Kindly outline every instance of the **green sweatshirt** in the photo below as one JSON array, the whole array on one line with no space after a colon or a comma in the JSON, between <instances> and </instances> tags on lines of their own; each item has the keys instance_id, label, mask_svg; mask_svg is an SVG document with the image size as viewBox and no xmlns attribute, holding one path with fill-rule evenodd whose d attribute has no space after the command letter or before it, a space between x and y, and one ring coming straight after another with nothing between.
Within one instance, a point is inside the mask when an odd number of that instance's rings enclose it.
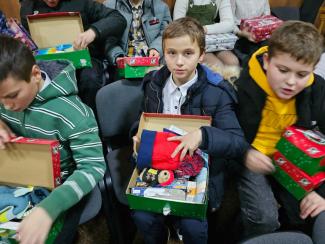
<instances>
[{"instance_id":1,"label":"green sweatshirt","mask_svg":"<svg viewBox=\"0 0 325 244\"><path fill-rule=\"evenodd\" d=\"M92 110L81 102L79 98L76 94L78 93L74 67L67 61L59 60L61 61L42 61L38 63L42 71L46 72L52 81L46 88L39 92L29 107L22 112L14 112L6 110L1 104L0 109L0 119L8 125L17 136L33 138L55 139L60 141L61 174L63 177L64 183L52 191L49 196L42 201L38 206L46 210L53 220L57 218L59 214L70 208L82 199L81 198L91 191L99 180L103 178L105 170L105 166L102 149L102 145L98 135L98 128Z\"/></svg>"}]
</instances>

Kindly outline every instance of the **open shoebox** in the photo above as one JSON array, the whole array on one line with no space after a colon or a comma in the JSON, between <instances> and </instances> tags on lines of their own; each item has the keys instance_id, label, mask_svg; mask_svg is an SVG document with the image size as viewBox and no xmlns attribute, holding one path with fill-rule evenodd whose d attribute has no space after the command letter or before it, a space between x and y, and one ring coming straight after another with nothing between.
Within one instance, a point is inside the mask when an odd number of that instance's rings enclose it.
<instances>
[{"instance_id":1,"label":"open shoebox","mask_svg":"<svg viewBox=\"0 0 325 244\"><path fill-rule=\"evenodd\" d=\"M16 137L6 144L6 148L0 151L0 185L5 186L13 186L17 187L36 186L43 187L51 190L60 185L61 184L60 165L60 161L59 142L55 140L36 139L20 137ZM8 209L4 209L0 210L0 243L18 243L15 239L16 231L19 225L19 219L7 221L5 213ZM52 226L46 244L53 243L56 237L63 225L63 217L59 217Z\"/></svg>"},{"instance_id":2,"label":"open shoebox","mask_svg":"<svg viewBox=\"0 0 325 244\"><path fill-rule=\"evenodd\" d=\"M147 197L145 195L133 194L137 190L136 183L137 179L139 176L138 168L135 168L132 175L127 188L126 193L129 206L132 209L141 210L159 213L166 215L171 215L201 219L205 219L206 215L208 199L207 191L208 177L208 156L206 153L203 157L205 164L202 170L205 168L206 175L204 181L197 182L196 190L197 194L201 194L200 202L189 201L187 198L183 200L170 198L166 198L157 196ZM137 135L140 139L143 130L162 131L167 128L176 127L182 131L191 132L203 126L211 126L211 116L177 115L161 114L151 113L142 113Z\"/></svg>"},{"instance_id":3,"label":"open shoebox","mask_svg":"<svg viewBox=\"0 0 325 244\"><path fill-rule=\"evenodd\" d=\"M39 49L34 52L36 60L53 60L66 59L72 62L76 69L77 68L92 67L91 58L88 49L78 50L73 50L72 44L79 34L83 32L83 27L82 20L79 12L57 12L53 13L29 15L27 17L30 33L32 38L37 45Z\"/></svg>"}]
</instances>

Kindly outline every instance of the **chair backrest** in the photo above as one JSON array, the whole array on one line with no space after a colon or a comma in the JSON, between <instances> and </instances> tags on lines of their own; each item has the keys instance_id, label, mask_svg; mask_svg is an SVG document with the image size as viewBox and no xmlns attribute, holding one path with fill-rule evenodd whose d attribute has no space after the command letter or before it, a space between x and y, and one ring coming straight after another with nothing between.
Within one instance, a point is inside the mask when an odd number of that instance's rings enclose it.
<instances>
[{"instance_id":1,"label":"chair backrest","mask_svg":"<svg viewBox=\"0 0 325 244\"><path fill-rule=\"evenodd\" d=\"M99 126L101 131L101 137L106 138L122 135L128 135L129 130L132 125L138 118L142 100L143 94L141 87L141 81L119 80L105 86L98 91L96 98L96 103Z\"/></svg>"}]
</instances>

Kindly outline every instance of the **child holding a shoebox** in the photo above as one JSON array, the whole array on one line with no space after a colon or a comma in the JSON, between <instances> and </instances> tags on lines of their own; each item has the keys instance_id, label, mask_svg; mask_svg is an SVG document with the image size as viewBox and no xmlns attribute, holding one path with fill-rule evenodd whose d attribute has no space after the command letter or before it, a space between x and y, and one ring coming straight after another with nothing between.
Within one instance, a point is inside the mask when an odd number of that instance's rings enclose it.
<instances>
[{"instance_id":1,"label":"child holding a shoebox","mask_svg":"<svg viewBox=\"0 0 325 244\"><path fill-rule=\"evenodd\" d=\"M114 65L116 64L119 72L119 77L132 78L143 78L148 68L154 66L159 66L159 59L163 56L162 49L162 32L171 21L170 11L167 4L161 0L152 1L150 0L106 0L104 3L107 7L118 10L123 15L127 22L127 26L124 30L122 38L113 46L109 52L108 59L109 64Z\"/></svg>"},{"instance_id":2,"label":"child holding a shoebox","mask_svg":"<svg viewBox=\"0 0 325 244\"><path fill-rule=\"evenodd\" d=\"M230 84L222 79L218 74L214 73L206 67L200 64L204 57L205 43L205 36L203 28L198 21L190 17L185 17L172 22L165 30L163 34L163 48L166 65L157 71L153 71L146 75L143 82L144 96L143 112L182 115L206 115L212 117L212 125L202 127L184 135L174 135L179 133L161 132L148 131L154 134L155 141L160 139L165 146L160 151L164 153L168 152L168 161L177 164L189 158L194 161L199 149L209 154L211 159L209 167L209 200L212 208L218 208L222 199L223 191L223 179L224 159L240 156L247 146L240 127L234 112L236 100L235 94ZM166 217L160 214L144 211L133 210L133 218L140 232L147 243L163 243L167 240L168 232L164 222ZM193 218L169 216L178 224L184 243L207 243L207 221ZM198 161L187 174L191 173L196 174L203 165L203 161ZM166 174L159 177L162 183L170 183L170 171L166 170ZM142 151L140 138L134 137L135 142L140 143L138 153ZM175 147L169 148L168 143L173 143ZM156 163L161 164L158 157Z\"/></svg>"},{"instance_id":3,"label":"child holding a shoebox","mask_svg":"<svg viewBox=\"0 0 325 244\"><path fill-rule=\"evenodd\" d=\"M44 243L53 224L56 220L66 213L72 217L64 219L64 225L58 236L60 243L72 243L73 239L88 193L95 187L97 182L102 178L105 172L105 165L102 150L102 146L98 134L98 128L92 110L80 101L77 91L74 66L67 60L47 61L41 61L37 63L30 49L22 43L10 37L0 35L0 149L4 149L14 136L20 136L30 138L50 139L59 141L61 175L63 183L57 187L40 201L22 221L18 228L16 237L21 244Z\"/></svg>"},{"instance_id":4,"label":"child holding a shoebox","mask_svg":"<svg viewBox=\"0 0 325 244\"><path fill-rule=\"evenodd\" d=\"M309 192L300 201L268 175L274 173L275 167L271 160L273 156L277 171L289 164L282 156L281 160L277 155L277 150L290 159L292 166L298 166L312 161L310 155L314 154L324 146L317 145L322 141L321 137L313 135L305 130L318 130L325 133L325 81L313 72L323 50L323 38L312 24L298 21L287 21L274 31L271 37L268 41L269 45L261 48L252 55L248 62L248 67L242 71L241 77L236 83L238 91L238 118L243 129L247 140L251 145L242 160L244 166L240 172L239 185L238 189L240 198L242 220L245 237L272 232L280 228L280 221L283 228L298 229L311 232L314 243L324 243L325 209L325 203L324 184ZM315 173L316 165L321 174L323 164L318 160L301 167L307 173ZM296 179L300 177L298 171L289 170ZM293 149L295 145L305 149ZM307 181L301 178L303 184L307 184ZM279 203L281 207L280 215L278 211ZM289 128L294 125L297 129Z\"/></svg>"}]
</instances>

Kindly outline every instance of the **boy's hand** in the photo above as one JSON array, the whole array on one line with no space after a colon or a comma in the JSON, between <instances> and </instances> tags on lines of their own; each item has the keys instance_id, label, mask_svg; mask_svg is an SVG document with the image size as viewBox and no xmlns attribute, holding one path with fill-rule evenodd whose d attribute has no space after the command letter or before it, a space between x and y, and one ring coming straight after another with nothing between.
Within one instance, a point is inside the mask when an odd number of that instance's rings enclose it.
<instances>
[{"instance_id":1,"label":"boy's hand","mask_svg":"<svg viewBox=\"0 0 325 244\"><path fill-rule=\"evenodd\" d=\"M252 42L256 43L256 41L253 35L249 32L245 30L241 30L237 32L237 35L245 38Z\"/></svg>"},{"instance_id":2,"label":"boy's hand","mask_svg":"<svg viewBox=\"0 0 325 244\"><path fill-rule=\"evenodd\" d=\"M76 40L73 43L73 48L77 50L84 49L92 42L93 42L96 37L96 35L95 31L90 28L86 31L82 33L80 33Z\"/></svg>"},{"instance_id":3,"label":"boy's hand","mask_svg":"<svg viewBox=\"0 0 325 244\"><path fill-rule=\"evenodd\" d=\"M21 223L17 231L17 235L16 239L18 240L20 244L42 244L46 241L48 234L53 222L52 220L45 210L39 207L35 207L32 211Z\"/></svg>"},{"instance_id":4,"label":"boy's hand","mask_svg":"<svg viewBox=\"0 0 325 244\"><path fill-rule=\"evenodd\" d=\"M275 168L273 164L272 165L272 160L267 156L260 152L254 149L249 149L246 154L245 156L244 163L247 168L251 171L257 173L263 174L267 174L271 173L275 171Z\"/></svg>"},{"instance_id":5,"label":"boy's hand","mask_svg":"<svg viewBox=\"0 0 325 244\"><path fill-rule=\"evenodd\" d=\"M160 56L159 52L155 49L151 49L150 51L149 49L149 57L159 57Z\"/></svg>"},{"instance_id":6,"label":"boy's hand","mask_svg":"<svg viewBox=\"0 0 325 244\"><path fill-rule=\"evenodd\" d=\"M199 130L196 130L183 136L176 136L170 137L166 140L171 141L179 141L181 142L176 148L172 154L171 157L174 158L181 150L180 161L182 161L187 153L189 153L191 157L192 156L195 150L198 148L202 141L202 134L201 129L197 129Z\"/></svg>"},{"instance_id":7,"label":"boy's hand","mask_svg":"<svg viewBox=\"0 0 325 244\"><path fill-rule=\"evenodd\" d=\"M5 149L5 143L9 142L11 137L15 137L15 135L11 130L4 122L0 120L0 149Z\"/></svg>"},{"instance_id":8,"label":"boy's hand","mask_svg":"<svg viewBox=\"0 0 325 244\"><path fill-rule=\"evenodd\" d=\"M137 149L140 142L140 138L136 136L134 136L132 137L133 143L133 151L135 154L136 156L137 154Z\"/></svg>"},{"instance_id":9,"label":"boy's hand","mask_svg":"<svg viewBox=\"0 0 325 244\"><path fill-rule=\"evenodd\" d=\"M306 219L308 216L313 217L317 216L320 212L325 211L325 199L318 194L314 191L313 191L308 194L308 195L304 197L300 204L300 216L302 219Z\"/></svg>"}]
</instances>

